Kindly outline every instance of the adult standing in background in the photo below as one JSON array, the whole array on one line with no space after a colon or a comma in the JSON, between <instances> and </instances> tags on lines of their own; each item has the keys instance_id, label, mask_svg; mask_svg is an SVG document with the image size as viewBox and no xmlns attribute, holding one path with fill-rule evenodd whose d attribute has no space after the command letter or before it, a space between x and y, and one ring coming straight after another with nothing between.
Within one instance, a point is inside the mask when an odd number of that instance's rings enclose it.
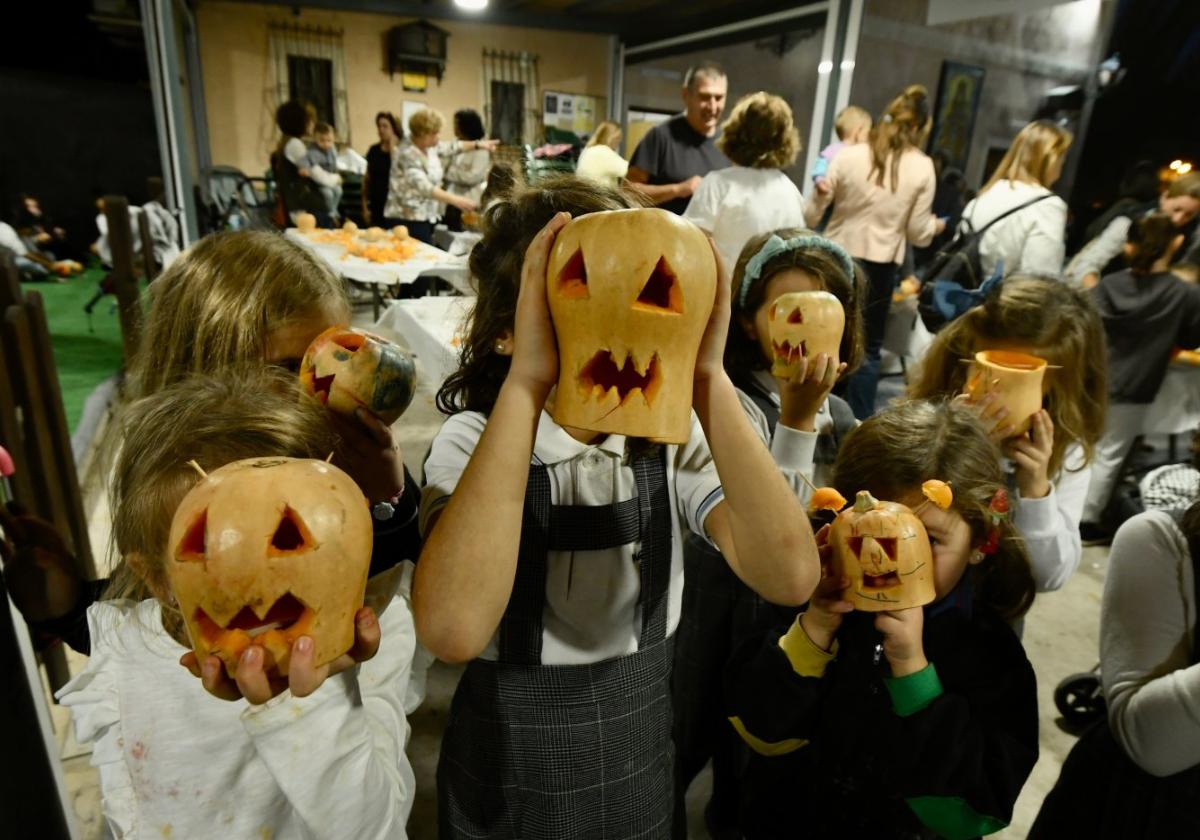
<instances>
[{"instance_id":1,"label":"adult standing in background","mask_svg":"<svg viewBox=\"0 0 1200 840\"><path fill-rule=\"evenodd\" d=\"M366 222L378 225L382 223L389 190L389 181L393 156L403 136L403 132L395 115L391 112L381 111L376 116L375 120L380 141L371 146L366 154L367 165L362 192L363 217Z\"/></svg>"},{"instance_id":2,"label":"adult standing in background","mask_svg":"<svg viewBox=\"0 0 1200 840\"><path fill-rule=\"evenodd\" d=\"M724 109L728 85L724 70L717 63L709 61L693 66L685 75L682 91L685 111L654 127L642 139L633 153L627 175L630 187L642 193L657 205L682 215L703 176L711 171L728 167L730 162L714 143L720 119Z\"/></svg>"},{"instance_id":3,"label":"adult standing in background","mask_svg":"<svg viewBox=\"0 0 1200 840\"><path fill-rule=\"evenodd\" d=\"M1050 120L1037 120L1026 125L1017 135L991 178L962 212L962 227L977 231L994 222L979 242L980 265L984 276L991 276L999 265L1004 276L1015 273L1057 278L1061 276L1064 258L1067 204L1051 190L1061 175L1065 159L1073 138L1070 132Z\"/></svg>"},{"instance_id":4,"label":"adult standing in background","mask_svg":"<svg viewBox=\"0 0 1200 840\"><path fill-rule=\"evenodd\" d=\"M491 151L498 144L493 140L462 141L456 140L443 144L439 142L439 134L443 126L443 117L432 109L422 108L410 117L408 125L409 136L400 143L393 159L389 192L385 209L386 225L405 225L414 238L432 245L433 226L441 217L443 204L454 206L462 211L477 210L478 204L469 198L451 193L442 188L443 171L441 157L481 148Z\"/></svg>"},{"instance_id":5,"label":"adult standing in background","mask_svg":"<svg viewBox=\"0 0 1200 840\"><path fill-rule=\"evenodd\" d=\"M482 146L452 154L446 166L444 179L446 191L469 199L478 206L484 191L492 157L490 151ZM458 141L478 142L486 136L481 114L472 109L461 109L454 114L454 133ZM445 221L449 230L458 232L463 229L461 208L448 204L445 213Z\"/></svg>"},{"instance_id":6,"label":"adult standing in background","mask_svg":"<svg viewBox=\"0 0 1200 840\"><path fill-rule=\"evenodd\" d=\"M818 223L832 199L834 207L825 235L839 244L860 264L870 281L864 312L867 345L865 362L849 379L845 398L858 418L867 419L874 411L882 344L892 295L897 282L898 267L904 258L906 240L916 246L924 246L945 229L945 222L934 216L931 209L936 183L933 161L921 151L931 126L928 92L922 85L911 85L894 98L870 132L868 142L846 147L832 160L825 181L817 185L816 193L805 209L805 218L810 228Z\"/></svg>"}]
</instances>

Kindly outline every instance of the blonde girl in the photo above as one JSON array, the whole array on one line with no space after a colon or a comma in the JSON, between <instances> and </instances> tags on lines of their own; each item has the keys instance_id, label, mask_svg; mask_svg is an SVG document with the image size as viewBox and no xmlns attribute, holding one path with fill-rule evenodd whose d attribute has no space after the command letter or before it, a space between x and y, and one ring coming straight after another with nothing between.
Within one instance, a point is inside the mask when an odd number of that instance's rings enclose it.
<instances>
[{"instance_id":1,"label":"blonde girl","mask_svg":"<svg viewBox=\"0 0 1200 840\"><path fill-rule=\"evenodd\" d=\"M740 98L724 125L716 145L734 165L705 174L683 216L712 235L727 269L731 272L746 242L754 237L779 228L802 227L804 223L804 199L796 185L783 171L794 163L801 145L790 107L781 97L760 91Z\"/></svg>"},{"instance_id":2,"label":"blonde girl","mask_svg":"<svg viewBox=\"0 0 1200 840\"><path fill-rule=\"evenodd\" d=\"M322 408L301 396L293 377L260 369L246 373L224 372L221 380L199 377L179 382L133 404L126 413L113 482L114 540L121 561L110 597L87 610L93 645L86 669L59 692L59 700L71 710L78 740L93 743L92 764L98 768L105 819L113 836L143 838L208 836L216 824L229 836L403 837L415 779L404 752L408 728L403 707L415 644L410 611L394 604L378 619L368 606L356 613L356 649L327 666L314 667L311 640L302 638L293 646L288 677L270 685L258 647L249 647L238 668L238 684L247 699L210 697L179 663L181 656L194 658L165 572L170 524L181 499L199 479L188 460L209 471L241 458L267 456L322 458L334 441ZM368 659L360 673L353 663Z\"/></svg>"},{"instance_id":3,"label":"blonde girl","mask_svg":"<svg viewBox=\"0 0 1200 840\"><path fill-rule=\"evenodd\" d=\"M622 137L620 126L613 122L605 121L597 126L580 155L576 167L576 176L610 188L618 188L628 172L629 163L619 154L619 148Z\"/></svg>"},{"instance_id":4,"label":"blonde girl","mask_svg":"<svg viewBox=\"0 0 1200 840\"><path fill-rule=\"evenodd\" d=\"M489 210L470 264L481 282L459 369L443 386L438 404L454 412L436 436L427 461L422 520L427 538L414 581L415 615L422 642L442 660L469 663L456 692L439 764L441 838L667 837L672 819L669 673L683 581L682 544L686 531L704 534L721 548L731 567L762 595L790 605L806 600L816 579L816 552L803 511L747 419L721 364L729 315L729 277L720 271L717 297L695 368L691 439L669 447L557 426L545 408L558 375L558 353L546 299L546 265L554 238L572 214L626 208L630 198L568 177L525 190ZM643 514L618 527L617 511L633 500Z\"/></svg>"},{"instance_id":5,"label":"blonde girl","mask_svg":"<svg viewBox=\"0 0 1200 840\"><path fill-rule=\"evenodd\" d=\"M878 383L880 351L899 264L903 260L906 242L922 248L945 229L944 222L934 216L931 209L935 190L935 174L932 160L921 151L931 124L929 96L925 87L912 84L895 97L871 128L867 143L847 146L833 159L823 182L803 212L806 224L811 227L818 224L831 200L835 203L825 235L843 247L860 265L869 280L864 305L866 348L864 363L848 382L846 398L857 418L863 419L873 414Z\"/></svg>"},{"instance_id":6,"label":"blonde girl","mask_svg":"<svg viewBox=\"0 0 1200 840\"><path fill-rule=\"evenodd\" d=\"M978 407L1006 457L1004 467L1014 503L1014 524L1025 541L1038 591L1058 590L1076 569L1083 554L1079 528L1091 472L1090 467L1104 425L1106 382L1103 328L1095 307L1084 293L1055 280L1010 275L977 306L939 331L907 392L912 399L942 399L964 393L971 360L978 351L996 349L1020 350L1045 359L1056 368L1047 372L1044 408L1036 414L1029 433L1010 439L1011 423L1003 410L992 411L992 399L987 397Z\"/></svg>"},{"instance_id":7,"label":"blonde girl","mask_svg":"<svg viewBox=\"0 0 1200 840\"><path fill-rule=\"evenodd\" d=\"M341 281L310 252L275 233L248 231L213 234L194 244L153 283L150 307L126 387L132 398L148 396L193 374L223 375L224 371L247 365L270 365L295 374L309 342L328 327L349 322L350 310ZM353 421L325 415L338 438L335 462L355 479L377 514L372 573L377 574L419 554L420 542L416 519L418 495L416 482L408 474L390 429L364 411ZM53 616L49 629L86 653L88 638L85 609L99 595L95 587L86 587L77 595L69 593L76 606L65 615Z\"/></svg>"},{"instance_id":8,"label":"blonde girl","mask_svg":"<svg viewBox=\"0 0 1200 840\"><path fill-rule=\"evenodd\" d=\"M964 208L960 230L979 230L1002 215L1008 214L987 230L979 244L980 265L984 277L990 277L1000 265L1004 274L1018 273L1058 277L1063 267L1067 205L1051 190L1062 174L1064 161L1073 139L1070 132L1050 120L1038 120L1025 126L1017 135L992 176L975 199Z\"/></svg>"},{"instance_id":9,"label":"blonde girl","mask_svg":"<svg viewBox=\"0 0 1200 840\"><path fill-rule=\"evenodd\" d=\"M725 676L730 720L752 751L742 790L742 832L750 839L808 835L895 838L920 836L975 837L1001 830L1011 818L1013 805L1038 756L1037 692L1033 670L1011 626L1033 602L1034 586L1021 541L1008 521L996 515L996 493L1005 487L996 448L971 410L954 404L919 402L892 407L864 422L847 439L834 466L834 487L851 500L860 491L909 505L923 522L930 541L937 599L927 606L873 613L856 612L841 596L850 579L826 575L804 614L793 613L769 632L749 639L734 653ZM945 511L925 499L921 485L932 478L951 482L954 503Z\"/></svg>"},{"instance_id":10,"label":"blonde girl","mask_svg":"<svg viewBox=\"0 0 1200 840\"><path fill-rule=\"evenodd\" d=\"M809 500L811 482L827 484L840 443L858 424L845 401L829 392L837 381L856 368L863 355L861 298L864 279L847 253L836 244L806 229L781 229L754 237L743 247L734 272L731 314L724 363L747 413L769 447L773 458L801 502ZM773 611L735 576L710 542L690 535L685 546L685 585L672 680L676 758L677 809L681 811L689 785L711 758L713 767L713 791L705 816L710 828L737 829L740 739L729 729L721 700L723 671L735 641L770 620ZM801 359L799 370L789 379L776 378L769 372L774 358L767 320L770 307L781 294L824 290L839 299L845 314L845 327L836 360L823 354Z\"/></svg>"}]
</instances>

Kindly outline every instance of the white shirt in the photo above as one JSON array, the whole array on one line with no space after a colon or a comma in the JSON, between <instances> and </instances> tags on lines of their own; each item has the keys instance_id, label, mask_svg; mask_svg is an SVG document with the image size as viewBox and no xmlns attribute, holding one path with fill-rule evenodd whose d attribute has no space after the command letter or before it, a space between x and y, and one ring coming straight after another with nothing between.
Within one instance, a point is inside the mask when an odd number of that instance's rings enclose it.
<instances>
[{"instance_id":1,"label":"white shirt","mask_svg":"<svg viewBox=\"0 0 1200 840\"><path fill-rule=\"evenodd\" d=\"M582 552L552 551L548 553L541 664L568 665L598 662L637 652L642 620L639 604L640 574L634 558L638 545L633 543L607 550ZM636 497L636 477L625 456L626 437L611 434L595 445L577 442L543 410L535 439L532 462L548 466L553 505L609 505ZM704 434L693 411L688 444L667 446L667 481L673 509L671 575L668 598L668 634L673 633L679 622L683 583L682 551L684 528L705 536L704 520L724 496ZM435 437L425 466L426 485L422 495L421 530L427 535L431 516L441 510L449 500L485 428L486 416L473 411L451 415ZM491 661L498 658L498 633L480 656Z\"/></svg>"},{"instance_id":2,"label":"white shirt","mask_svg":"<svg viewBox=\"0 0 1200 840\"><path fill-rule=\"evenodd\" d=\"M737 165L707 173L691 200L683 217L712 234L723 261L731 274L744 245L753 237L779 229L804 227L804 199L799 188L779 169L754 169Z\"/></svg>"},{"instance_id":3,"label":"white shirt","mask_svg":"<svg viewBox=\"0 0 1200 840\"><path fill-rule=\"evenodd\" d=\"M103 812L112 836L127 838L271 837L276 838L404 838L415 785L414 774L404 750L409 731L404 704L415 645L415 630L409 604L397 595L380 618L381 646L373 660L331 677L309 697L295 698L287 691L260 706L214 698L177 661L186 650L162 629L160 604L155 600L98 602L87 610L93 648L86 669L57 693L62 704L70 708L78 741L94 743L91 762L99 772Z\"/></svg>"},{"instance_id":4,"label":"white shirt","mask_svg":"<svg viewBox=\"0 0 1200 840\"><path fill-rule=\"evenodd\" d=\"M598 143L584 148L579 157L576 167L576 176L612 188L619 187L621 179L625 178L630 164L608 145Z\"/></svg>"},{"instance_id":5,"label":"white shirt","mask_svg":"<svg viewBox=\"0 0 1200 840\"><path fill-rule=\"evenodd\" d=\"M1082 445L1073 444L1065 450L1061 471L1052 477L1051 490L1047 496L1039 499L1028 499L1016 494L1012 523L1024 540L1038 593L1053 591L1062 587L1077 568L1082 556L1082 545L1079 529L1091 475L1090 465L1079 468L1085 460ZM1008 471L1013 472L1012 464L1006 464Z\"/></svg>"},{"instance_id":6,"label":"white shirt","mask_svg":"<svg viewBox=\"0 0 1200 840\"><path fill-rule=\"evenodd\" d=\"M0 222L0 247L4 247L13 251L16 256L27 256L28 249L13 227L6 223Z\"/></svg>"},{"instance_id":7,"label":"white shirt","mask_svg":"<svg viewBox=\"0 0 1200 840\"><path fill-rule=\"evenodd\" d=\"M962 217L977 231L1002 214L1039 196L1053 195L1007 217L988 230L980 242L980 261L984 276L990 276L999 260L1004 261L1004 274L1027 273L1058 278L1062 271L1065 252L1066 203L1043 186L1029 183L1001 180L966 206Z\"/></svg>"}]
</instances>

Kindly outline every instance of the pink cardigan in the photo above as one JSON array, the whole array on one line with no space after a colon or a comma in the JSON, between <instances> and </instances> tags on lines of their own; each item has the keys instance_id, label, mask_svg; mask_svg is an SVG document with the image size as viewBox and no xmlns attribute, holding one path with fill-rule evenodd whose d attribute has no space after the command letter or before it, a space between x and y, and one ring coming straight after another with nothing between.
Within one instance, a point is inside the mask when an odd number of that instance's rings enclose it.
<instances>
[{"instance_id":1,"label":"pink cardigan","mask_svg":"<svg viewBox=\"0 0 1200 840\"><path fill-rule=\"evenodd\" d=\"M901 155L897 191L890 190L890 158L885 166L883 186L879 186L871 174L871 150L867 143L846 146L834 157L826 175L831 187L830 194L814 193L805 210L806 223L811 226L817 224L832 199L835 208L824 235L840 244L854 257L874 262L902 263L906 239L916 246L928 246L934 235L937 221L931 210L936 185L933 163L928 156L916 149L908 149Z\"/></svg>"}]
</instances>

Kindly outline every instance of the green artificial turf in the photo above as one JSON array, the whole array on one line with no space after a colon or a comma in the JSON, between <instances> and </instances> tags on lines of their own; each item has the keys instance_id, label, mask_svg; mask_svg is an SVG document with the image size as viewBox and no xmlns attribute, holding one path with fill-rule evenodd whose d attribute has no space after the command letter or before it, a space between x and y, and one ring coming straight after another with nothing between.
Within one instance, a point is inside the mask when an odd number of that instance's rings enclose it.
<instances>
[{"instance_id":1,"label":"green artificial turf","mask_svg":"<svg viewBox=\"0 0 1200 840\"><path fill-rule=\"evenodd\" d=\"M99 288L98 284L105 274L101 268L91 268L65 283L44 282L22 283L22 291L38 291L43 298L67 421L73 434L79 422L86 399L96 386L116 373L122 365L122 342L117 314L113 309L115 298L109 294L94 307L92 318L94 332L89 331L88 319L83 307Z\"/></svg>"}]
</instances>

